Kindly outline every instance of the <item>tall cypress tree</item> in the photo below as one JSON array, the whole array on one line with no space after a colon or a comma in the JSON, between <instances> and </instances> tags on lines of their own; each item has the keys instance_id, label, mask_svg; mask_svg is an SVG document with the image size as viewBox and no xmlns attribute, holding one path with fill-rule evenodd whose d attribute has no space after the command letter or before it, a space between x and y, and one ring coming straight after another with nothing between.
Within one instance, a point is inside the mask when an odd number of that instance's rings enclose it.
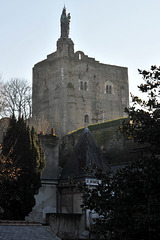
<instances>
[{"instance_id":1,"label":"tall cypress tree","mask_svg":"<svg viewBox=\"0 0 160 240\"><path fill-rule=\"evenodd\" d=\"M8 199L11 199L0 204L4 211L2 218L5 219L23 219L30 213L32 209L35 204L35 200L34 196L37 194L39 189L41 185L41 175L43 170L45 166L45 160L43 151L37 135L33 127L31 131L23 118L19 118L18 121L13 116L10 121L6 135L3 140L2 147L2 154L7 157L11 158L17 168L20 168L20 173L16 181L8 181L6 189L8 192Z\"/></svg>"}]
</instances>

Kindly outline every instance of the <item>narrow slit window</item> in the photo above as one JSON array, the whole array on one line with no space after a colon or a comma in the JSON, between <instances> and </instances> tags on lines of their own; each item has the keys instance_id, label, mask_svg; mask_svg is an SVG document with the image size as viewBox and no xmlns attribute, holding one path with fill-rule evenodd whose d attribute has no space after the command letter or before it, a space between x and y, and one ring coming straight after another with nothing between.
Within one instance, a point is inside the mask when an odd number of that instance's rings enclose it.
<instances>
[{"instance_id":1,"label":"narrow slit window","mask_svg":"<svg viewBox=\"0 0 160 240\"><path fill-rule=\"evenodd\" d=\"M89 116L87 114L84 116L84 120L85 124L89 123Z\"/></svg>"},{"instance_id":2,"label":"narrow slit window","mask_svg":"<svg viewBox=\"0 0 160 240\"><path fill-rule=\"evenodd\" d=\"M87 88L87 82L84 82L84 89L86 92Z\"/></svg>"},{"instance_id":3,"label":"narrow slit window","mask_svg":"<svg viewBox=\"0 0 160 240\"><path fill-rule=\"evenodd\" d=\"M80 84L80 90L83 90L83 81L81 81Z\"/></svg>"},{"instance_id":4,"label":"narrow slit window","mask_svg":"<svg viewBox=\"0 0 160 240\"><path fill-rule=\"evenodd\" d=\"M106 93L110 92L109 91L109 87L110 86L106 85Z\"/></svg>"}]
</instances>

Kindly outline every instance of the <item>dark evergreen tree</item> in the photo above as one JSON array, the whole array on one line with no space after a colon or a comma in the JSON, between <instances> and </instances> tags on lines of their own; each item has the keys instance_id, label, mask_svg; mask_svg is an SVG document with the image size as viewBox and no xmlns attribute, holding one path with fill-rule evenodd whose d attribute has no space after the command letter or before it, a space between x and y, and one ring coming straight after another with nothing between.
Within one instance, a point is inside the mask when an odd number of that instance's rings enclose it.
<instances>
[{"instance_id":1,"label":"dark evergreen tree","mask_svg":"<svg viewBox=\"0 0 160 240\"><path fill-rule=\"evenodd\" d=\"M126 112L128 113L129 119L124 122L120 129L128 138L140 143L143 151L143 155L141 159L137 159L115 173L104 173L99 168L96 172L95 177L101 180L97 186L92 189L86 186L82 188L84 190L82 207L97 212L99 216L95 223L95 230L104 235L105 239L124 240L153 240L160 239L160 191L160 159L159 155L160 151L160 105L159 101L160 93L160 67L152 66L150 71L139 70L139 73L142 74L145 83L140 85L139 88L143 93L147 93L147 97L143 100L136 96L132 96L133 106L127 109Z\"/></svg>"},{"instance_id":2,"label":"dark evergreen tree","mask_svg":"<svg viewBox=\"0 0 160 240\"><path fill-rule=\"evenodd\" d=\"M99 235L99 239L102 235L105 239L124 240L153 240L160 239L160 202L159 204L160 194L159 190L160 184L160 163L159 158L152 157L147 157L137 160L123 168L119 170L114 174L110 172L103 172L103 170L97 169L95 177L100 180L98 185L93 188L81 185L80 188L83 192L82 200L83 199L82 209L89 209L98 214L98 218L95 219L94 226L94 231Z\"/></svg>"},{"instance_id":3,"label":"dark evergreen tree","mask_svg":"<svg viewBox=\"0 0 160 240\"><path fill-rule=\"evenodd\" d=\"M45 164L44 154L37 136L33 128L31 131L23 118L19 118L17 122L13 115L10 121L7 132L3 140L2 147L2 152L3 156L8 157L13 161L17 169L20 169L19 175L16 181L7 181L6 185L7 201L4 197L4 201L1 201L1 207L4 211L2 218L5 219L23 219L30 213L32 209L35 204L35 200L34 196L37 194L39 189L41 185L41 174L44 168Z\"/></svg>"},{"instance_id":4,"label":"dark evergreen tree","mask_svg":"<svg viewBox=\"0 0 160 240\"><path fill-rule=\"evenodd\" d=\"M124 110L128 113L129 121L124 122L121 128L122 132L128 137L141 144L143 144L143 147L147 153L159 154L160 150L160 104L159 100L160 96L160 66L159 68L155 66L151 66L151 71L142 70L138 70L142 77L144 82L138 87L141 92L145 95L144 99L132 95L132 99L133 105L127 109Z\"/></svg>"}]
</instances>

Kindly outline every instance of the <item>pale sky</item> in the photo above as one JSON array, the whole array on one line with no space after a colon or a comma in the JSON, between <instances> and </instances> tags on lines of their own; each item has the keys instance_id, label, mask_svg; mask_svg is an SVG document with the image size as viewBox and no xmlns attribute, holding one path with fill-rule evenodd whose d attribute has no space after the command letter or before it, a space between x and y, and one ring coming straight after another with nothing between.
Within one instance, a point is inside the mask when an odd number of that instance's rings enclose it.
<instances>
[{"instance_id":1,"label":"pale sky","mask_svg":"<svg viewBox=\"0 0 160 240\"><path fill-rule=\"evenodd\" d=\"M1 33L0 42L0 73L4 81L14 78L22 78L32 82L32 69L35 64L45 59L48 54L56 51L56 42L60 36L60 17L65 2L67 13L71 13L70 36L75 45L75 51L81 50L87 55L94 58L102 63L120 66L128 67L129 82L130 90L133 94L138 94L137 86L142 82L141 78L138 74L137 68L149 70L151 65L160 65L160 0L68 0L0 0L0 7L1 11L0 18L0 29Z\"/></svg>"}]
</instances>

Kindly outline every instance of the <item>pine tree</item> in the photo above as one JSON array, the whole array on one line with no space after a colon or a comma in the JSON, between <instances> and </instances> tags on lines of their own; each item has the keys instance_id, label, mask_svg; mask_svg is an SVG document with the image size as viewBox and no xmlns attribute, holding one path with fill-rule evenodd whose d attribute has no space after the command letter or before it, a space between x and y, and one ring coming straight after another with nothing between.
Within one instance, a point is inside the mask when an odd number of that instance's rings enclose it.
<instances>
[{"instance_id":1,"label":"pine tree","mask_svg":"<svg viewBox=\"0 0 160 240\"><path fill-rule=\"evenodd\" d=\"M5 201L5 198L0 204L4 211L2 218L5 219L23 219L30 213L32 209L35 204L35 194L37 194L39 189L41 185L41 175L43 170L45 166L45 162L44 155L42 148L37 135L33 128L30 130L23 118L18 118L18 122L13 115L10 121L6 135L3 140L2 147L2 153L5 157L9 157L13 162L17 169L20 169L20 173L16 180L17 181L7 181L5 188L8 197L6 198L9 200Z\"/></svg>"}]
</instances>

